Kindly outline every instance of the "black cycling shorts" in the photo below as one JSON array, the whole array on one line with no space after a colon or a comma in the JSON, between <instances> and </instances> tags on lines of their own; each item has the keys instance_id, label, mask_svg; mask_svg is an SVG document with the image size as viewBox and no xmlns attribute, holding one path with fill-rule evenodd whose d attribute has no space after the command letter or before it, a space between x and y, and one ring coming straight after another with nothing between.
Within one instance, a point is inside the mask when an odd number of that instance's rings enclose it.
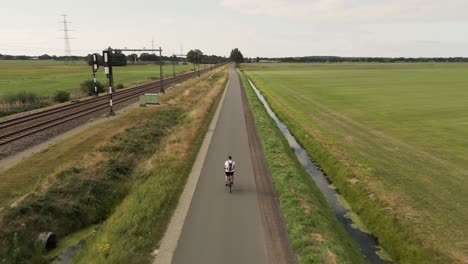
<instances>
[{"instance_id":1,"label":"black cycling shorts","mask_svg":"<svg viewBox=\"0 0 468 264\"><path fill-rule=\"evenodd\" d=\"M234 174L234 172L225 172L226 176L233 176Z\"/></svg>"}]
</instances>

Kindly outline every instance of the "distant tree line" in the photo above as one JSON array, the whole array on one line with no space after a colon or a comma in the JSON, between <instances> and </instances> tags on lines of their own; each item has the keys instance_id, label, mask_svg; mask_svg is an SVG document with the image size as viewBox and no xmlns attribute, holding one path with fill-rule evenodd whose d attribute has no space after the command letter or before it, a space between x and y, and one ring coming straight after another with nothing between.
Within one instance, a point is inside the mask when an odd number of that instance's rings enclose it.
<instances>
[{"instance_id":1,"label":"distant tree line","mask_svg":"<svg viewBox=\"0 0 468 264\"><path fill-rule=\"evenodd\" d=\"M230 61L239 62L276 62L321 63L361 62L384 63L419 62L468 62L468 57L421 57L417 58L403 57L350 57L328 56L315 56L270 58L266 57L244 58L238 49L233 49L229 58L213 55L206 55L201 52L201 57L197 58L201 64L207 63L210 64ZM169 62L173 60L176 62L183 62L187 59L183 57L162 56L152 53L141 53L140 55L134 54L127 55L123 54L114 54L113 59L114 66L123 66L130 62L138 61L149 62L157 62L162 61ZM74 60L72 61L84 60L91 64L91 54L84 56L73 56L69 57L44 54L39 56L13 55L0 54L0 60L54 60L59 61ZM187 56L188 61L193 63L193 55L190 60ZM102 65L102 59L100 54L99 57ZM190 56L190 52L197 50L192 50L186 55Z\"/></svg>"},{"instance_id":2,"label":"distant tree line","mask_svg":"<svg viewBox=\"0 0 468 264\"><path fill-rule=\"evenodd\" d=\"M141 53L140 55L132 54L126 55L122 53L114 53L112 57L113 66L124 66L128 64L136 61L147 62L171 62L173 61L178 63L187 61L192 62L188 57L166 56L160 56L156 54L152 53ZM0 54L0 60L51 60L62 61L71 60L75 61L84 60L90 65L92 64L92 54L88 54L87 56L70 56L72 57L50 55L46 54L38 56L16 55L10 55ZM213 55L206 55L201 52L200 57L196 57L196 63L205 64L212 64L224 62L229 60L225 57ZM103 63L102 55L98 53L98 62L102 67Z\"/></svg>"},{"instance_id":3,"label":"distant tree line","mask_svg":"<svg viewBox=\"0 0 468 264\"><path fill-rule=\"evenodd\" d=\"M38 56L17 55L12 55L0 54L0 60L54 60L58 61L73 60L81 60L85 58L86 57L78 56L70 56L72 57L50 55L46 54Z\"/></svg>"},{"instance_id":4,"label":"distant tree line","mask_svg":"<svg viewBox=\"0 0 468 264\"><path fill-rule=\"evenodd\" d=\"M167 56L160 56L154 53L150 53L132 54L127 55L120 53L113 53L112 58L113 66L124 66L128 63L133 63L137 61L142 62L162 62L166 63L174 62L178 63L187 61L196 64L213 64L217 63L226 62L228 58L214 55L206 55L198 49L188 51L187 57ZM92 54L88 54L84 59L87 61L88 65L92 65ZM100 65L103 65L102 55L98 54L98 60Z\"/></svg>"},{"instance_id":5,"label":"distant tree line","mask_svg":"<svg viewBox=\"0 0 468 264\"><path fill-rule=\"evenodd\" d=\"M269 58L263 57L251 58L247 59L247 62L271 62L312 63L334 63L351 62L362 63L366 62L371 63L398 63L409 62L407 63L416 62L455 62L453 63L462 62L468 62L468 57L421 57L417 58L399 57L350 57L328 56L307 56L305 57L291 57Z\"/></svg>"},{"instance_id":6,"label":"distant tree line","mask_svg":"<svg viewBox=\"0 0 468 264\"><path fill-rule=\"evenodd\" d=\"M218 63L227 62L229 59L225 57L214 55L209 55L203 54L203 52L198 49L193 49L188 52L186 56L188 62L190 62L194 64L214 64Z\"/></svg>"}]
</instances>

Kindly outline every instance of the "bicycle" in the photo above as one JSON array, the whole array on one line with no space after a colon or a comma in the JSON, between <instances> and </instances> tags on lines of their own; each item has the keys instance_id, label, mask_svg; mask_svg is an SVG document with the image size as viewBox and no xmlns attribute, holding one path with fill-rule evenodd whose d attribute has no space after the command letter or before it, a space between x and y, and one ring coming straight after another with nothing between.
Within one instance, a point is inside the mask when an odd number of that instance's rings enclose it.
<instances>
[{"instance_id":1,"label":"bicycle","mask_svg":"<svg viewBox=\"0 0 468 264\"><path fill-rule=\"evenodd\" d=\"M227 187L229 187L229 192L232 193L233 176L228 176L228 180Z\"/></svg>"},{"instance_id":2,"label":"bicycle","mask_svg":"<svg viewBox=\"0 0 468 264\"><path fill-rule=\"evenodd\" d=\"M224 165L224 169L226 177L226 186L230 187L229 188L229 192L232 193L233 177L235 169L235 162L233 161L231 155L230 157L229 155L228 160L225 161Z\"/></svg>"}]
</instances>

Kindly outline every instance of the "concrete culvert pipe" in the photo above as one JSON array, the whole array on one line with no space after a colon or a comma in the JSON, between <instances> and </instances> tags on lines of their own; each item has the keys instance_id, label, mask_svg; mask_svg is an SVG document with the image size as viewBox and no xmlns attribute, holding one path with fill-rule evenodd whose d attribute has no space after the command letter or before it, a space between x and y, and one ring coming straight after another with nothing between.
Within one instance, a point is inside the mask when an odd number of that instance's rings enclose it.
<instances>
[{"instance_id":1,"label":"concrete culvert pipe","mask_svg":"<svg viewBox=\"0 0 468 264\"><path fill-rule=\"evenodd\" d=\"M57 247L57 238L55 234L51 232L44 232L39 234L37 241L40 248L41 249L47 252Z\"/></svg>"}]
</instances>

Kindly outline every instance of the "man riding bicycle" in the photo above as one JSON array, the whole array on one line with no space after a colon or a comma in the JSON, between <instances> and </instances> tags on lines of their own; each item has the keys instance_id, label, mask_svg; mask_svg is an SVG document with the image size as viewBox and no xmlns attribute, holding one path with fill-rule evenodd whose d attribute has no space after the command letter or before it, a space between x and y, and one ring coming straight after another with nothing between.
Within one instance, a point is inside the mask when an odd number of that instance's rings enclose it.
<instances>
[{"instance_id":1,"label":"man riding bicycle","mask_svg":"<svg viewBox=\"0 0 468 264\"><path fill-rule=\"evenodd\" d=\"M229 181L232 185L234 183L233 179L234 179L235 166L235 162L233 161L231 155L230 157L229 155L228 160L226 160L224 166L226 178L226 184L224 185L228 186Z\"/></svg>"}]
</instances>

